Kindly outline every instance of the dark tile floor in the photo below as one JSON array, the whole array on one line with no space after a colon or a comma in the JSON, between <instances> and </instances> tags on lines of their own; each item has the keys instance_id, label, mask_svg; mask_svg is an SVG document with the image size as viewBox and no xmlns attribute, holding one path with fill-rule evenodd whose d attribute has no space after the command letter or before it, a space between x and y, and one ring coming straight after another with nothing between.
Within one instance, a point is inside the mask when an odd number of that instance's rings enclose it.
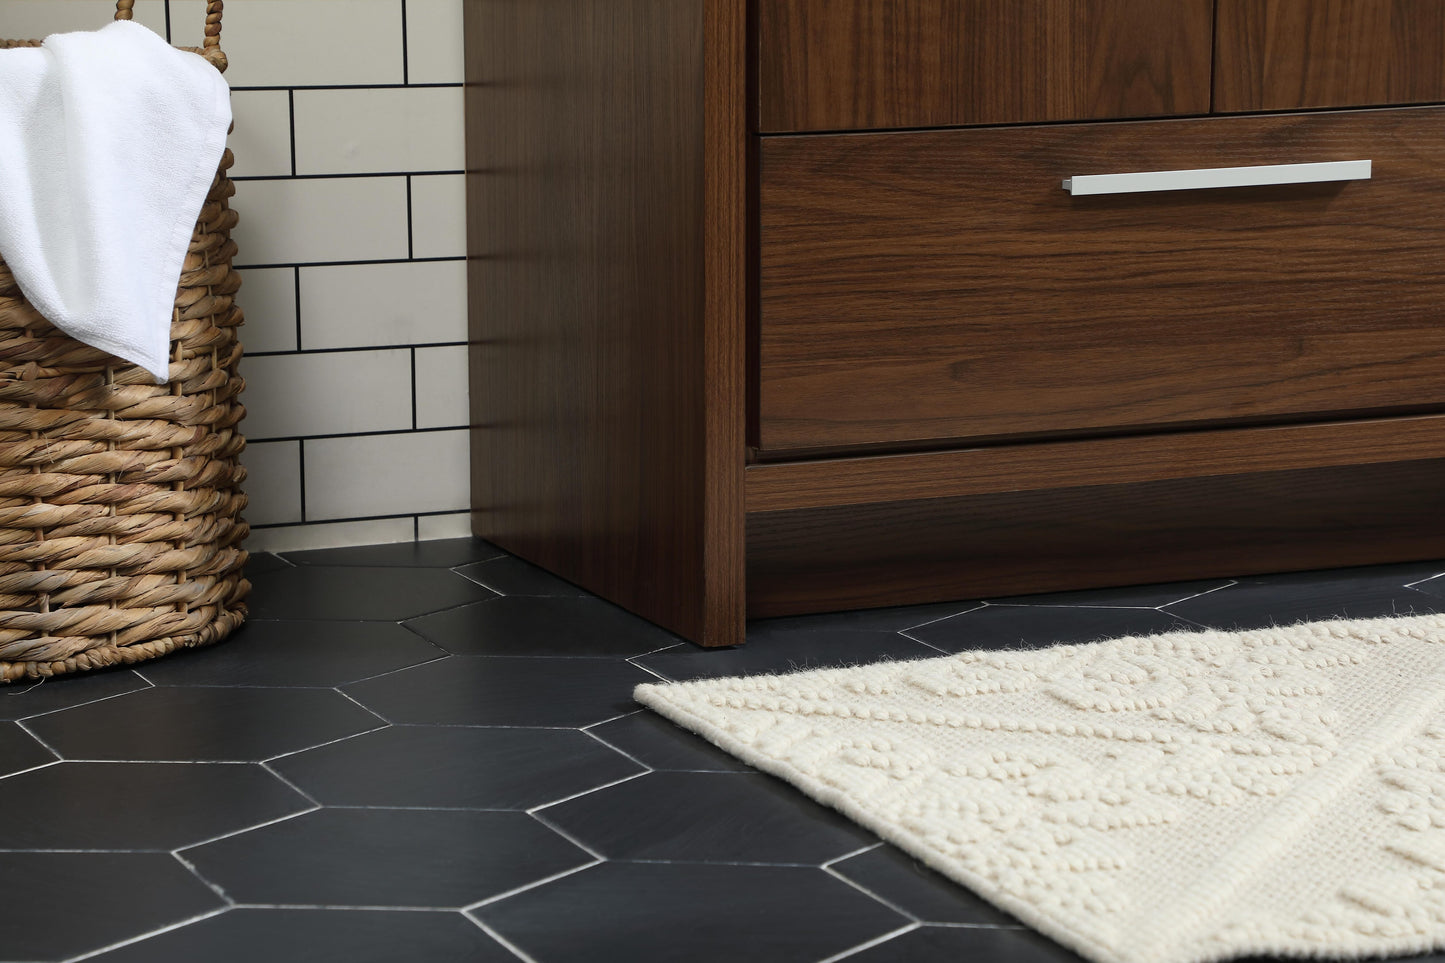
<instances>
[{"instance_id":1,"label":"dark tile floor","mask_svg":"<svg viewBox=\"0 0 1445 963\"><path fill-rule=\"evenodd\" d=\"M631 703L635 683L922 657L974 647L1051 644L1199 626L1250 627L1312 619L1445 611L1445 562L966 602L756 622L747 647L705 653L477 540L452 541L255 557L252 622L229 643L127 669L0 689L0 954L8 961L102 960L117 963L387 963L709 961L1068 963L1076 958L837 815Z\"/></svg>"}]
</instances>

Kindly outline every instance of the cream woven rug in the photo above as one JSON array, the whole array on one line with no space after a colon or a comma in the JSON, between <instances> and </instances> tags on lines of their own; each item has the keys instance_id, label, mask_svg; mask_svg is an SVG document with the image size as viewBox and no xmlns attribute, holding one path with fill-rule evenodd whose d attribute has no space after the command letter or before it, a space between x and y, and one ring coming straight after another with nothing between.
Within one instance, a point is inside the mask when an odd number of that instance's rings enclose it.
<instances>
[{"instance_id":1,"label":"cream woven rug","mask_svg":"<svg viewBox=\"0 0 1445 963\"><path fill-rule=\"evenodd\" d=\"M636 699L760 769L783 778L1077 952L1105 963L1188 963L1257 954L1334 957L1409 954L1445 947L1445 615L1324 623L1238 633L1177 633L1028 651L995 651L786 675L639 686Z\"/></svg>"}]
</instances>

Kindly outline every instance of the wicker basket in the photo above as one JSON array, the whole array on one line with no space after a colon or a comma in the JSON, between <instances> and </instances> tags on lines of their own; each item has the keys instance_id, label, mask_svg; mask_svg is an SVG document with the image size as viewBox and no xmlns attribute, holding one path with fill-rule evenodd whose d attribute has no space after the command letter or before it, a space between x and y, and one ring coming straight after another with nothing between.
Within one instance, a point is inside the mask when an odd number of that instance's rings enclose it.
<instances>
[{"instance_id":1,"label":"wicker basket","mask_svg":"<svg viewBox=\"0 0 1445 963\"><path fill-rule=\"evenodd\" d=\"M223 639L245 619L244 540L242 451L238 327L243 317L232 299L241 282L231 266L236 247L228 235L237 218L226 201L235 191L225 172L233 161L228 148L208 194L184 262L172 318L169 384L156 386L146 371L68 337L44 320L23 297L8 267L0 260L0 682L151 659L177 648L203 645ZM208 3L204 48L188 48L225 70L219 43L222 2ZM129 19L134 0L118 0L116 19ZM0 41L0 46L34 46L41 41Z\"/></svg>"}]
</instances>

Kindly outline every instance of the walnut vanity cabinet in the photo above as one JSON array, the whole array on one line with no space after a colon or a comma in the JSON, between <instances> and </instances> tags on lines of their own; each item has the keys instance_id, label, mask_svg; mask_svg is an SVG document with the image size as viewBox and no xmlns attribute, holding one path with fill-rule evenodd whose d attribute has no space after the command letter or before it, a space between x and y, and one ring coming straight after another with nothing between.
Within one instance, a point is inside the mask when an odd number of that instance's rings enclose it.
<instances>
[{"instance_id":1,"label":"walnut vanity cabinet","mask_svg":"<svg viewBox=\"0 0 1445 963\"><path fill-rule=\"evenodd\" d=\"M1438 0L682 0L466 0L469 277L474 531L501 546L704 645L738 644L748 617L1445 556L1445 106L1445 3ZM1229 187L1092 194L1095 175L1182 170Z\"/></svg>"}]
</instances>

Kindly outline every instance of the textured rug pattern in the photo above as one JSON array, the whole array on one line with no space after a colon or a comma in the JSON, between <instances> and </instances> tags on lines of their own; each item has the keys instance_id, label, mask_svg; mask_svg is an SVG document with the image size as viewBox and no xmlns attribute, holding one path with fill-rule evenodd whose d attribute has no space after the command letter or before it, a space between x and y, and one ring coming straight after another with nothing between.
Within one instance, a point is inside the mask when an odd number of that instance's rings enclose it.
<instances>
[{"instance_id":1,"label":"textured rug pattern","mask_svg":"<svg viewBox=\"0 0 1445 963\"><path fill-rule=\"evenodd\" d=\"M770 676L639 686L637 700L856 820L1034 927L1091 959L1124 963L1191 963L1258 954L1351 957L1413 953L1445 947L1445 616L1305 624L1259 631L1180 633L1037 650L968 652L942 658Z\"/></svg>"}]
</instances>

